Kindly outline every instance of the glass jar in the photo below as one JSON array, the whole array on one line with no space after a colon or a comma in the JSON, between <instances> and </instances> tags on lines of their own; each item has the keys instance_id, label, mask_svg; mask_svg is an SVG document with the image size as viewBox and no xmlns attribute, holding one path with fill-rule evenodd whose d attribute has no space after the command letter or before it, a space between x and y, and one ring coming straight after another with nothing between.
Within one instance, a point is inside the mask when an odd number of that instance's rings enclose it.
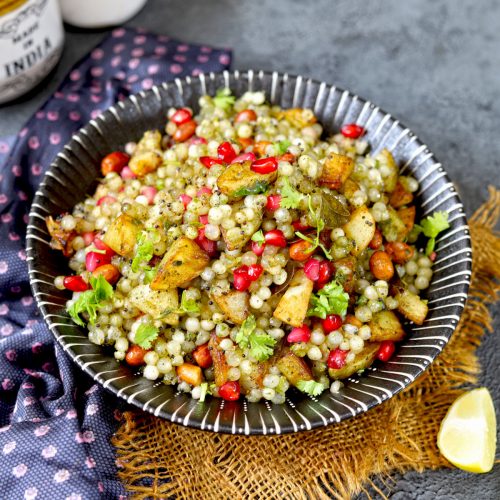
<instances>
[{"instance_id":1,"label":"glass jar","mask_svg":"<svg viewBox=\"0 0 500 500\"><path fill-rule=\"evenodd\" d=\"M49 73L59 60L63 49L64 35L58 0L0 0L0 103L4 103L21 95L33 88Z\"/></svg>"}]
</instances>

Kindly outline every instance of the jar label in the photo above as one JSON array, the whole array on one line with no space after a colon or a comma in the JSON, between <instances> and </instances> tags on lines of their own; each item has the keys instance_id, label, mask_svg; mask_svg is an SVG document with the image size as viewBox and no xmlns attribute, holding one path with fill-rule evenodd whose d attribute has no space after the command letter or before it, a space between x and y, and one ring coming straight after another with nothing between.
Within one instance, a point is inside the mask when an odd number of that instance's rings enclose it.
<instances>
[{"instance_id":1,"label":"jar label","mask_svg":"<svg viewBox=\"0 0 500 500\"><path fill-rule=\"evenodd\" d=\"M48 74L60 57L64 37L61 19L57 0L28 0L16 9L0 17L0 102L7 100L21 94L33 87Z\"/></svg>"}]
</instances>

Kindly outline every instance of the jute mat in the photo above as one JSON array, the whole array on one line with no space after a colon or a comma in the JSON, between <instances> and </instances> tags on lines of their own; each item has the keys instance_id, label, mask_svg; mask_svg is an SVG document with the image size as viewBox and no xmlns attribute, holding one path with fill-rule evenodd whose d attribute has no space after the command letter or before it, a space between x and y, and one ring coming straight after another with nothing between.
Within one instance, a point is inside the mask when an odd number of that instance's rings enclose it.
<instances>
[{"instance_id":1,"label":"jute mat","mask_svg":"<svg viewBox=\"0 0 500 500\"><path fill-rule=\"evenodd\" d=\"M121 468L118 474L133 498L224 499L305 499L348 498L371 485L380 496L386 497L374 482L375 477L387 481L392 473L445 467L450 465L439 453L436 444L436 436L442 419L451 403L470 385L476 383L480 367L475 352L485 332L492 331L491 318L488 308L497 298L500 291L500 233L494 229L500 215L500 191L491 187L489 200L469 219L473 246L473 273L469 299L458 327L447 347L426 373L407 389L382 405L364 414L336 425L305 433L268 437L246 437L214 434L190 429L175 425L142 412L127 412L113 440Z\"/></svg>"}]
</instances>

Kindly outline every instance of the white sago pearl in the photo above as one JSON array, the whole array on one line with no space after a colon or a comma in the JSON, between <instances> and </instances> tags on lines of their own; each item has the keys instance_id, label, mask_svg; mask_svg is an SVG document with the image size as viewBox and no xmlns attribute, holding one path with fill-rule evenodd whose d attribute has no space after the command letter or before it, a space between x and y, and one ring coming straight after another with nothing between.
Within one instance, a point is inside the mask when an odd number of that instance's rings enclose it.
<instances>
[{"instance_id":1,"label":"white sago pearl","mask_svg":"<svg viewBox=\"0 0 500 500\"><path fill-rule=\"evenodd\" d=\"M219 239L221 233L218 225L215 225L210 223L205 226L205 234L206 238L212 241L215 241Z\"/></svg>"},{"instance_id":2,"label":"white sago pearl","mask_svg":"<svg viewBox=\"0 0 500 500\"><path fill-rule=\"evenodd\" d=\"M224 215L223 212L220 207L211 207L208 213L208 218L210 223L213 224L219 224L222 220Z\"/></svg>"},{"instance_id":3,"label":"white sago pearl","mask_svg":"<svg viewBox=\"0 0 500 500\"><path fill-rule=\"evenodd\" d=\"M423 256L418 259L418 266L422 268L422 267L426 268L430 268L432 265L432 261L427 257Z\"/></svg>"},{"instance_id":4,"label":"white sago pearl","mask_svg":"<svg viewBox=\"0 0 500 500\"><path fill-rule=\"evenodd\" d=\"M257 292L258 297L262 299L262 300L266 300L270 298L271 296L271 292L269 288L267 287L261 287Z\"/></svg>"},{"instance_id":5,"label":"white sago pearl","mask_svg":"<svg viewBox=\"0 0 500 500\"><path fill-rule=\"evenodd\" d=\"M215 277L215 272L209 267L208 267L204 269L200 276L201 276L202 279L209 282L212 281Z\"/></svg>"},{"instance_id":6,"label":"white sago pearl","mask_svg":"<svg viewBox=\"0 0 500 500\"><path fill-rule=\"evenodd\" d=\"M191 393L191 397L196 400L200 399L201 395L201 387L199 386L195 386L194 388L193 386Z\"/></svg>"},{"instance_id":7,"label":"white sago pearl","mask_svg":"<svg viewBox=\"0 0 500 500\"><path fill-rule=\"evenodd\" d=\"M333 394L338 394L343 385L339 380L334 380L336 381L333 381L330 387L330 392Z\"/></svg>"},{"instance_id":8,"label":"white sago pearl","mask_svg":"<svg viewBox=\"0 0 500 500\"><path fill-rule=\"evenodd\" d=\"M273 276L273 281L276 285L280 285L284 284L288 277L287 272L285 269L280 270L277 274Z\"/></svg>"},{"instance_id":9,"label":"white sago pearl","mask_svg":"<svg viewBox=\"0 0 500 500\"><path fill-rule=\"evenodd\" d=\"M422 290L428 288L429 284L429 280L426 278L422 276L417 276L414 283L416 289L418 290Z\"/></svg>"},{"instance_id":10,"label":"white sago pearl","mask_svg":"<svg viewBox=\"0 0 500 500\"><path fill-rule=\"evenodd\" d=\"M237 132L238 137L243 138L249 138L253 133L253 129L251 125L244 123L243 123L238 127Z\"/></svg>"},{"instance_id":11,"label":"white sago pearl","mask_svg":"<svg viewBox=\"0 0 500 500\"><path fill-rule=\"evenodd\" d=\"M354 361L355 357L355 353L351 351L351 352L348 353L346 357L346 363L350 363Z\"/></svg>"},{"instance_id":12,"label":"white sago pearl","mask_svg":"<svg viewBox=\"0 0 500 500\"><path fill-rule=\"evenodd\" d=\"M339 346L339 349L344 351L348 351L350 348L350 342L348 341L342 341Z\"/></svg>"},{"instance_id":13,"label":"white sago pearl","mask_svg":"<svg viewBox=\"0 0 500 500\"><path fill-rule=\"evenodd\" d=\"M173 357L171 362L173 366L179 366L183 364L184 362L183 356L179 354Z\"/></svg>"},{"instance_id":14,"label":"white sago pearl","mask_svg":"<svg viewBox=\"0 0 500 500\"><path fill-rule=\"evenodd\" d=\"M219 346L222 350L226 351L232 349L234 344L232 340L228 338L224 338L224 339L220 341Z\"/></svg>"},{"instance_id":15,"label":"white sago pearl","mask_svg":"<svg viewBox=\"0 0 500 500\"><path fill-rule=\"evenodd\" d=\"M366 340L368 340L371 336L371 330L369 326L367 325L363 325L359 328L358 332L358 335L361 339Z\"/></svg>"},{"instance_id":16,"label":"white sago pearl","mask_svg":"<svg viewBox=\"0 0 500 500\"><path fill-rule=\"evenodd\" d=\"M169 372L172 371L172 364L169 358L161 357L158 361L156 365L156 366L160 373L164 374Z\"/></svg>"},{"instance_id":17,"label":"white sago pearl","mask_svg":"<svg viewBox=\"0 0 500 500\"><path fill-rule=\"evenodd\" d=\"M229 380L231 381L235 381L240 379L241 373L239 368L237 367L232 367L228 369L227 375Z\"/></svg>"},{"instance_id":18,"label":"white sago pearl","mask_svg":"<svg viewBox=\"0 0 500 500\"><path fill-rule=\"evenodd\" d=\"M343 329L346 334L350 335L354 335L357 333L358 329L356 326L348 323L347 323L343 325Z\"/></svg>"},{"instance_id":19,"label":"white sago pearl","mask_svg":"<svg viewBox=\"0 0 500 500\"><path fill-rule=\"evenodd\" d=\"M148 365L156 365L156 362L157 364L159 358L158 354L154 351L148 351L144 356L144 362Z\"/></svg>"},{"instance_id":20,"label":"white sago pearl","mask_svg":"<svg viewBox=\"0 0 500 500\"><path fill-rule=\"evenodd\" d=\"M345 236L345 233L343 229L341 228L336 228L332 230L331 235L332 240L335 240Z\"/></svg>"},{"instance_id":21,"label":"white sago pearl","mask_svg":"<svg viewBox=\"0 0 500 500\"><path fill-rule=\"evenodd\" d=\"M227 352L226 357L227 362L229 366L236 367L240 365L242 360L241 356L237 353L231 350Z\"/></svg>"},{"instance_id":22,"label":"white sago pearl","mask_svg":"<svg viewBox=\"0 0 500 500\"><path fill-rule=\"evenodd\" d=\"M210 338L210 333L207 331L202 330L197 335L195 343L197 346L202 345L208 342ZM209 329L212 330L213 330L213 328Z\"/></svg>"},{"instance_id":23,"label":"white sago pearl","mask_svg":"<svg viewBox=\"0 0 500 500\"><path fill-rule=\"evenodd\" d=\"M284 337L285 333L281 328L272 328L267 331L267 332L271 337L277 340L279 340Z\"/></svg>"},{"instance_id":24,"label":"white sago pearl","mask_svg":"<svg viewBox=\"0 0 500 500\"><path fill-rule=\"evenodd\" d=\"M265 387L267 388L262 389L262 395L266 400L270 400L274 398L276 393L274 389L273 388L269 388Z\"/></svg>"},{"instance_id":25,"label":"white sago pearl","mask_svg":"<svg viewBox=\"0 0 500 500\"><path fill-rule=\"evenodd\" d=\"M60 290L64 290L65 288L63 283L64 281L65 276L57 276L54 280L54 284L56 288Z\"/></svg>"},{"instance_id":26,"label":"white sago pearl","mask_svg":"<svg viewBox=\"0 0 500 500\"><path fill-rule=\"evenodd\" d=\"M396 309L398 306L398 300L392 297L387 297L385 301L386 307L390 310Z\"/></svg>"},{"instance_id":27,"label":"white sago pearl","mask_svg":"<svg viewBox=\"0 0 500 500\"><path fill-rule=\"evenodd\" d=\"M375 290L376 288L377 293L380 298L384 298L387 297L388 293L388 283L383 280L379 280L374 283Z\"/></svg>"},{"instance_id":28,"label":"white sago pearl","mask_svg":"<svg viewBox=\"0 0 500 500\"><path fill-rule=\"evenodd\" d=\"M263 304L263 300L257 295L252 295L250 298L250 306L255 309L259 309L261 308Z\"/></svg>"},{"instance_id":29,"label":"white sago pearl","mask_svg":"<svg viewBox=\"0 0 500 500\"><path fill-rule=\"evenodd\" d=\"M360 321L364 323L365 323L371 320L372 316L372 312L369 307L365 306L359 306L355 311L355 317Z\"/></svg>"},{"instance_id":30,"label":"white sago pearl","mask_svg":"<svg viewBox=\"0 0 500 500\"><path fill-rule=\"evenodd\" d=\"M313 346L311 347L310 347L307 353L308 358L314 361L320 360L322 357L322 353L318 346Z\"/></svg>"},{"instance_id":31,"label":"white sago pearl","mask_svg":"<svg viewBox=\"0 0 500 500\"><path fill-rule=\"evenodd\" d=\"M119 361L120 361L124 360L126 355L125 351L115 351L114 354L115 359Z\"/></svg>"},{"instance_id":32,"label":"white sago pearl","mask_svg":"<svg viewBox=\"0 0 500 500\"><path fill-rule=\"evenodd\" d=\"M119 351L127 351L129 346L129 342L126 337L121 337L117 339L115 343L115 349Z\"/></svg>"},{"instance_id":33,"label":"white sago pearl","mask_svg":"<svg viewBox=\"0 0 500 500\"><path fill-rule=\"evenodd\" d=\"M327 346L331 348L339 346L343 341L343 336L339 329L328 334L326 341L327 342Z\"/></svg>"},{"instance_id":34,"label":"white sago pearl","mask_svg":"<svg viewBox=\"0 0 500 500\"><path fill-rule=\"evenodd\" d=\"M378 298L378 294L376 289L374 286L370 285L365 288L363 292L367 299L371 300L375 300Z\"/></svg>"},{"instance_id":35,"label":"white sago pearl","mask_svg":"<svg viewBox=\"0 0 500 500\"><path fill-rule=\"evenodd\" d=\"M214 325L213 321L207 320L202 320L200 323L201 328L206 331L208 332L214 329L215 327L215 323Z\"/></svg>"},{"instance_id":36,"label":"white sago pearl","mask_svg":"<svg viewBox=\"0 0 500 500\"><path fill-rule=\"evenodd\" d=\"M242 361L239 368L240 368L241 373L248 374L252 372L253 371L253 367L251 361L245 359L245 360Z\"/></svg>"},{"instance_id":37,"label":"white sago pearl","mask_svg":"<svg viewBox=\"0 0 500 500\"><path fill-rule=\"evenodd\" d=\"M83 238L80 236L76 236L72 241L72 246L75 250L79 250L85 247L85 243Z\"/></svg>"},{"instance_id":38,"label":"white sago pearl","mask_svg":"<svg viewBox=\"0 0 500 500\"><path fill-rule=\"evenodd\" d=\"M273 388L277 387L280 381L280 377L277 375L269 374L264 377L263 381L263 385L266 387Z\"/></svg>"},{"instance_id":39,"label":"white sago pearl","mask_svg":"<svg viewBox=\"0 0 500 500\"><path fill-rule=\"evenodd\" d=\"M76 262L80 263L84 263L86 258L86 253L84 249L81 249L75 253L74 257L73 257Z\"/></svg>"},{"instance_id":40,"label":"white sago pearl","mask_svg":"<svg viewBox=\"0 0 500 500\"><path fill-rule=\"evenodd\" d=\"M425 268L419 268L417 274L417 276L425 278L428 280L429 280L432 278L433 272L431 268L427 268L423 267Z\"/></svg>"},{"instance_id":41,"label":"white sago pearl","mask_svg":"<svg viewBox=\"0 0 500 500\"><path fill-rule=\"evenodd\" d=\"M61 226L64 230L69 231L74 230L76 226L76 222L75 218L71 215L68 214L61 218Z\"/></svg>"},{"instance_id":42,"label":"white sago pearl","mask_svg":"<svg viewBox=\"0 0 500 500\"><path fill-rule=\"evenodd\" d=\"M257 256L252 252L247 252L241 256L241 263L248 266L256 264L258 260Z\"/></svg>"},{"instance_id":43,"label":"white sago pearl","mask_svg":"<svg viewBox=\"0 0 500 500\"><path fill-rule=\"evenodd\" d=\"M278 208L274 213L274 217L277 222L281 222L281 223L290 221L291 219L290 213L289 213L288 209L284 208Z\"/></svg>"},{"instance_id":44,"label":"white sago pearl","mask_svg":"<svg viewBox=\"0 0 500 500\"><path fill-rule=\"evenodd\" d=\"M227 269L225 265L219 260L217 261L215 261L212 265L212 270L217 274L221 275L225 273L226 273Z\"/></svg>"},{"instance_id":45,"label":"white sago pearl","mask_svg":"<svg viewBox=\"0 0 500 500\"><path fill-rule=\"evenodd\" d=\"M146 365L143 372L143 376L147 379L152 380L156 380L160 375L158 368L154 365Z\"/></svg>"},{"instance_id":46,"label":"white sago pearl","mask_svg":"<svg viewBox=\"0 0 500 500\"><path fill-rule=\"evenodd\" d=\"M181 346L179 342L173 341L169 341L167 345L167 351L168 351L170 355L175 356L175 355L179 355L181 351Z\"/></svg>"},{"instance_id":47,"label":"white sago pearl","mask_svg":"<svg viewBox=\"0 0 500 500\"><path fill-rule=\"evenodd\" d=\"M311 334L310 342L315 345L321 345L325 340L325 336L322 330L320 329L314 329Z\"/></svg>"},{"instance_id":48,"label":"white sago pearl","mask_svg":"<svg viewBox=\"0 0 500 500\"><path fill-rule=\"evenodd\" d=\"M236 226L236 222L234 219L230 218L224 218L221 223L222 228L229 230L235 227ZM230 216L226 216L224 217L228 217Z\"/></svg>"},{"instance_id":49,"label":"white sago pearl","mask_svg":"<svg viewBox=\"0 0 500 500\"><path fill-rule=\"evenodd\" d=\"M357 353L361 351L363 349L364 345L364 340L358 336L353 336L350 340L350 346L351 350L353 353Z\"/></svg>"},{"instance_id":50,"label":"white sago pearl","mask_svg":"<svg viewBox=\"0 0 500 500\"><path fill-rule=\"evenodd\" d=\"M186 319L185 323L185 327L188 332L195 333L199 331L200 327L200 323L198 319L193 317L190 317Z\"/></svg>"}]
</instances>

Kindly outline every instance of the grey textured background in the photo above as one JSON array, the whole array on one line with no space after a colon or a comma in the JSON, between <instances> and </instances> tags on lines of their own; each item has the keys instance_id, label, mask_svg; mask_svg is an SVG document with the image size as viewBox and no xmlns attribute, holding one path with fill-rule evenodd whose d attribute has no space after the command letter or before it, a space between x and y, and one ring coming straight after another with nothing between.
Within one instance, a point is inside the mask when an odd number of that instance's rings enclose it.
<instances>
[{"instance_id":1,"label":"grey textured background","mask_svg":"<svg viewBox=\"0 0 500 500\"><path fill-rule=\"evenodd\" d=\"M469 214L487 198L487 184L500 185L500 1L492 0L385 0L377 1L355 0L149 0L148 6L128 24L189 41L234 48L234 67L287 71L337 84L371 100L394 115L418 134L441 161L458 187ZM398 477L390 490L383 488L394 499L500 499L500 464L491 474L473 475L457 470L442 470ZM15 102L0 108L0 136L17 132L25 121L56 88L71 66L105 36L106 31L87 32L68 27L65 51L58 67L39 88ZM500 364L500 340L497 334L487 335L479 351L483 368L481 383L491 390L498 411L500 407L500 380L497 369ZM500 306L494 308L496 330L500 329Z\"/></svg>"}]
</instances>

